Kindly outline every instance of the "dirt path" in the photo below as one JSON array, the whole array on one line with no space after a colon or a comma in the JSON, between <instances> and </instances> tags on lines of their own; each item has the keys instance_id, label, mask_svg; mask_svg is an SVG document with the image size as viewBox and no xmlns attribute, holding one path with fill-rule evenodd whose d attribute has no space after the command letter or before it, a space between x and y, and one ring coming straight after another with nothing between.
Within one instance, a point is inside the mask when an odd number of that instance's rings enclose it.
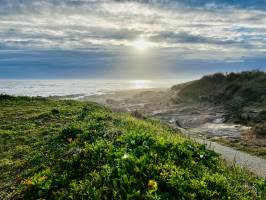
<instances>
[{"instance_id":1,"label":"dirt path","mask_svg":"<svg viewBox=\"0 0 266 200\"><path fill-rule=\"evenodd\" d=\"M211 142L211 141L193 138L196 142L207 145L207 148L213 150L218 153L230 164L230 163L234 163L240 166L244 167L255 174L260 177L266 178L266 160L262 159L258 157L254 156L248 154L234 149L229 147L224 146L215 142Z\"/></svg>"}]
</instances>

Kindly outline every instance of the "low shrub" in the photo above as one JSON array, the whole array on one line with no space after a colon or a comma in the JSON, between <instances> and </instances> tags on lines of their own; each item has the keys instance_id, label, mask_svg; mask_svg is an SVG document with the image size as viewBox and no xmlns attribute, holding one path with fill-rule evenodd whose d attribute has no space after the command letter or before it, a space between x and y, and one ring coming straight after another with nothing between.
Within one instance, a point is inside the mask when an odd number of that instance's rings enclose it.
<instances>
[{"instance_id":1,"label":"low shrub","mask_svg":"<svg viewBox=\"0 0 266 200\"><path fill-rule=\"evenodd\" d=\"M51 114L54 115L59 115L60 113L60 111L58 109L54 108L51 110Z\"/></svg>"}]
</instances>

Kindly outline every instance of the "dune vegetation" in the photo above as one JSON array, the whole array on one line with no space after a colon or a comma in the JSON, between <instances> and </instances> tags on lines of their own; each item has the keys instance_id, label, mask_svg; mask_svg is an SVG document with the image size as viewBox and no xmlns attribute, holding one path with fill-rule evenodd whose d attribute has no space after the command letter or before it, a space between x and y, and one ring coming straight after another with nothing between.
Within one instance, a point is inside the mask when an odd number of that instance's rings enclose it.
<instances>
[{"instance_id":1,"label":"dune vegetation","mask_svg":"<svg viewBox=\"0 0 266 200\"><path fill-rule=\"evenodd\" d=\"M232 72L227 74L219 73L213 75L209 75L205 76L199 80L192 82L194 83L189 84L180 91L179 96L183 101L199 102L206 101L216 104L220 105L224 105L229 113L228 118L234 122L245 123L258 123L265 122L266 120L266 73L261 71L244 71L246 72L236 73Z\"/></svg>"},{"instance_id":2,"label":"dune vegetation","mask_svg":"<svg viewBox=\"0 0 266 200\"><path fill-rule=\"evenodd\" d=\"M255 71L246 71L238 73L218 73L211 75L207 75L202 78L184 86L178 94L175 101L188 102L193 104L204 103L210 103L214 105L223 106L225 109L225 113L224 117L226 122L232 123L241 124L251 127L250 131L246 133L243 140L238 141L236 140L232 142L226 138L218 139L219 142L233 147L242 151L245 151L253 155L259 156L263 158L266 158L266 103L266 73L262 71L253 70ZM173 86L171 90L175 90L177 86Z\"/></svg>"},{"instance_id":3,"label":"dune vegetation","mask_svg":"<svg viewBox=\"0 0 266 200\"><path fill-rule=\"evenodd\" d=\"M181 135L175 130L154 120L146 119L138 119L128 114L120 113L115 113L94 103L65 100L51 100L43 98L16 97L0 95L0 153L1 157L0 166L0 199L238 199L265 199L266 182L235 166L228 167L220 157L214 152L206 149L204 145L198 144Z\"/></svg>"}]
</instances>

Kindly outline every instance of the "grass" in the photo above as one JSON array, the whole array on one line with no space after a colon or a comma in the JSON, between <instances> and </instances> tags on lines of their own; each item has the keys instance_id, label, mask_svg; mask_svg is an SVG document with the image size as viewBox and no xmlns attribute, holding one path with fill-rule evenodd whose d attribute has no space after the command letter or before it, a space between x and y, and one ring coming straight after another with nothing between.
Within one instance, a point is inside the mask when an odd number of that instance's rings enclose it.
<instances>
[{"instance_id":1,"label":"grass","mask_svg":"<svg viewBox=\"0 0 266 200\"><path fill-rule=\"evenodd\" d=\"M0 95L0 171L1 175L0 184L0 198L7 199L261 199L265 198L266 182L255 177L238 167L228 168L218 155L212 151L206 149L204 145L197 144L180 135L175 131L157 121L146 119L138 119L127 114L115 113L94 103L71 101L59 101L40 98L12 97L5 95Z\"/></svg>"}]
</instances>

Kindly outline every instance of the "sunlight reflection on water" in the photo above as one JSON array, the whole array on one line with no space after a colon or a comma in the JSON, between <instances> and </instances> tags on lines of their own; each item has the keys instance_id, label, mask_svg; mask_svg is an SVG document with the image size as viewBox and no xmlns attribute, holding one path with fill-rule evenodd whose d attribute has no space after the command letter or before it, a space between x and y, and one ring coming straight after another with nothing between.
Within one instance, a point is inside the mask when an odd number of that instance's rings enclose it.
<instances>
[{"instance_id":1,"label":"sunlight reflection on water","mask_svg":"<svg viewBox=\"0 0 266 200\"><path fill-rule=\"evenodd\" d=\"M84 96L94 95L99 94L103 94L116 91L135 89L161 88L168 88L175 84L188 81L187 80L173 79L151 80L100 80L97 79L93 80L0 80L0 93L8 94L12 95L35 96L44 96L44 97L56 95L57 96L75 95L78 98Z\"/></svg>"},{"instance_id":2,"label":"sunlight reflection on water","mask_svg":"<svg viewBox=\"0 0 266 200\"><path fill-rule=\"evenodd\" d=\"M152 86L152 81L150 80L133 80L129 82L132 84L132 89L138 89L151 88Z\"/></svg>"}]
</instances>

